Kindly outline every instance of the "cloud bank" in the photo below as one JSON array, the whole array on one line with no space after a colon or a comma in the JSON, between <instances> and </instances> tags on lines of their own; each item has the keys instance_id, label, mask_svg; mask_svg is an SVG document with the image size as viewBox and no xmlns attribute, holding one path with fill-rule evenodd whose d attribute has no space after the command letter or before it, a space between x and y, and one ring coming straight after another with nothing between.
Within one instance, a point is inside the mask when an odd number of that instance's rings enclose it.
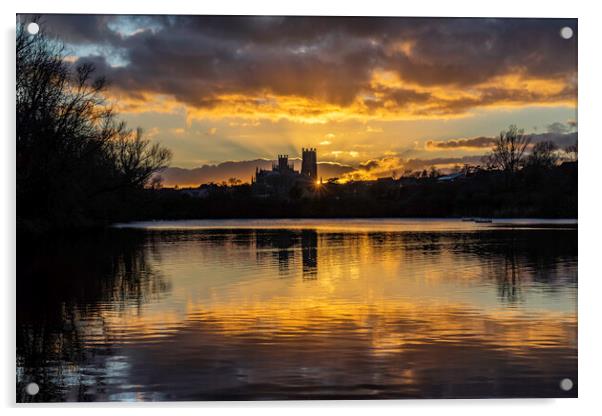
<instances>
[{"instance_id":1,"label":"cloud bank","mask_svg":"<svg viewBox=\"0 0 602 416\"><path fill-rule=\"evenodd\" d=\"M501 19L227 16L159 16L45 15L42 19L45 30L68 44L77 62L92 61L112 82L112 91L123 111L171 110L178 105L184 105L190 118L232 116L282 118L311 123L354 117L388 119L441 118L461 116L479 107L576 104L576 37L567 41L559 36L560 27L571 26L576 31L576 19Z\"/></svg>"},{"instance_id":2,"label":"cloud bank","mask_svg":"<svg viewBox=\"0 0 602 416\"><path fill-rule=\"evenodd\" d=\"M475 138L466 138L443 140L430 140L426 142L425 149L430 151L453 150L489 150L496 144L496 137L477 137ZM574 128L569 124L557 122L548 126L548 132L544 133L540 133L526 134L532 145L544 141L550 141L556 144L559 148L563 148L576 142L578 135L576 131L568 133Z\"/></svg>"}]
</instances>

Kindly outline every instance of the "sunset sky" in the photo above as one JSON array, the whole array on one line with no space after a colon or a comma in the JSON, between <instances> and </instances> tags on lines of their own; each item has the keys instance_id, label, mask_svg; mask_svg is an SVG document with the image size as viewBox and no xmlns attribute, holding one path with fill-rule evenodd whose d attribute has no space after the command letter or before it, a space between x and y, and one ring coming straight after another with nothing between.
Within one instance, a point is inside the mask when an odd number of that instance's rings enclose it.
<instances>
[{"instance_id":1,"label":"sunset sky","mask_svg":"<svg viewBox=\"0 0 602 416\"><path fill-rule=\"evenodd\" d=\"M551 139L563 146L576 141L577 119L577 20L305 17L42 15L41 28L66 44L69 62L91 61L111 82L109 97L131 127L141 126L152 141L159 141L173 151L172 167L184 168L178 179L168 178L169 183L191 184L240 174L247 181L246 171L215 168L209 177L198 168L228 161L242 162L250 170L257 159L273 159L277 154L288 153L291 158L300 156L301 147L317 147L319 162L346 168L336 174L355 173L357 177L371 178L435 165L441 167L477 161L491 146L491 138L512 123L541 140ZM567 25L576 33L571 40L563 39L559 31Z\"/></svg>"}]
</instances>

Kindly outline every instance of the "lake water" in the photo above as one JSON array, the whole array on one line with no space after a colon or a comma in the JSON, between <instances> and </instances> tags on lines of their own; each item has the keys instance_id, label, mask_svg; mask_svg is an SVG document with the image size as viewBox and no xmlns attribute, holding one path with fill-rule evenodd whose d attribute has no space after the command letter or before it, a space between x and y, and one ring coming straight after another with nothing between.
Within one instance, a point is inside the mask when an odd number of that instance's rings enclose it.
<instances>
[{"instance_id":1,"label":"lake water","mask_svg":"<svg viewBox=\"0 0 602 416\"><path fill-rule=\"evenodd\" d=\"M17 401L103 401L380 398L559 397L577 397L577 227L575 222L510 220L484 224L455 220L227 220L133 223L97 234L30 241L19 238L17 266ZM32 381L41 387L36 397L27 395L23 388ZM569 392L560 389L560 380L570 378L575 385Z\"/></svg>"}]
</instances>

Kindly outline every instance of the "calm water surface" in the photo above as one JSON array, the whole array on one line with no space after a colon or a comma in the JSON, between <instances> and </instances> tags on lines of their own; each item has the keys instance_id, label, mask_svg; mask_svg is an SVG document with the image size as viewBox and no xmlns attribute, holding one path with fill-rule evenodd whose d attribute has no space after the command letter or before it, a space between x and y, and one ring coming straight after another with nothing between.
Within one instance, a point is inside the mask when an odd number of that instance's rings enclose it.
<instances>
[{"instance_id":1,"label":"calm water surface","mask_svg":"<svg viewBox=\"0 0 602 416\"><path fill-rule=\"evenodd\" d=\"M61 237L47 241L19 241L17 300L17 401L112 401L246 399L519 397L575 397L577 393L577 225L563 222L504 221L485 224L448 220L324 220L238 221L139 222L94 235ZM40 385L40 393L32 398L24 393L24 386L33 381ZM576 386L567 393L558 388L562 378L571 378Z\"/></svg>"}]
</instances>

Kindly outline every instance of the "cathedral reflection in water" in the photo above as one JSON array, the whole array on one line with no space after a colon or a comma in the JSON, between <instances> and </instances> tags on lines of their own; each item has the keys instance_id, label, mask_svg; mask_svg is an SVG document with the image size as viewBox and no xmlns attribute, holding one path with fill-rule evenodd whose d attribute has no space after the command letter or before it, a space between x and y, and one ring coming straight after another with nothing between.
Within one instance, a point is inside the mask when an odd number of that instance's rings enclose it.
<instances>
[{"instance_id":1,"label":"cathedral reflection in water","mask_svg":"<svg viewBox=\"0 0 602 416\"><path fill-rule=\"evenodd\" d=\"M288 275L292 267L297 267L299 251L301 252L301 265L302 275L304 279L313 279L317 278L318 264L318 232L314 230L288 231L279 230L276 232L259 232L255 233L256 245L261 250L257 252L259 262L264 258L266 250L271 251L273 259L277 262L280 273L284 275Z\"/></svg>"}]
</instances>

